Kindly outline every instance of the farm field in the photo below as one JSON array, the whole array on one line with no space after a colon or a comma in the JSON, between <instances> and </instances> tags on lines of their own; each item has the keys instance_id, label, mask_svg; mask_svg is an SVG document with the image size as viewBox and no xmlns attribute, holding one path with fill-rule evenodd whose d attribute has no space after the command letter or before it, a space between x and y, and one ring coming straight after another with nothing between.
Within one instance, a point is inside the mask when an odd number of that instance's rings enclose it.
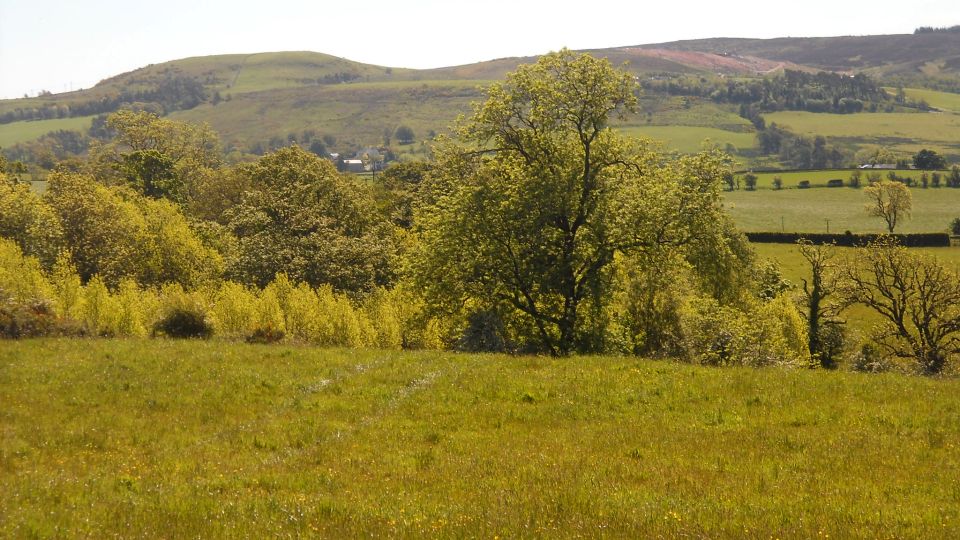
<instances>
[{"instance_id":1,"label":"farm field","mask_svg":"<svg viewBox=\"0 0 960 540\"><path fill-rule=\"evenodd\" d=\"M715 128L691 126L652 126L626 126L618 128L621 132L631 136L644 136L654 139L663 143L665 148L669 150L675 150L686 153L694 153L703 149L705 142L717 145L722 149L729 143L741 150L752 148L756 145L754 133L728 131Z\"/></svg>"},{"instance_id":2,"label":"farm field","mask_svg":"<svg viewBox=\"0 0 960 540\"><path fill-rule=\"evenodd\" d=\"M907 98L914 100L924 100L931 106L947 112L960 113L960 94L925 89L905 88L904 92ZM885 88L891 95L895 95L897 89L893 88Z\"/></svg>"},{"instance_id":3,"label":"farm field","mask_svg":"<svg viewBox=\"0 0 960 540\"><path fill-rule=\"evenodd\" d=\"M313 535L329 537L388 536L435 536L794 537L954 537L960 533L960 391L960 380L783 369L720 369L619 357L542 358L419 352L353 351L208 342L89 340L10 341L0 348L0 485L0 536L251 537Z\"/></svg>"},{"instance_id":4,"label":"farm field","mask_svg":"<svg viewBox=\"0 0 960 540\"><path fill-rule=\"evenodd\" d=\"M945 113L859 113L850 115L788 111L782 111L763 115L768 124L775 123L797 133L808 135L821 135L863 146L869 144L884 145L905 153L914 153L926 147L951 156L960 156L960 115Z\"/></svg>"},{"instance_id":5,"label":"farm field","mask_svg":"<svg viewBox=\"0 0 960 540\"><path fill-rule=\"evenodd\" d=\"M723 193L724 202L739 227L745 231L780 231L782 218L782 230L788 232L827 232L827 220L829 220L829 232L843 232L847 230L860 233L882 232L886 231L883 220L868 215L864 209L867 200L862 189L843 188L821 188L772 190L764 189L753 191L740 190ZM960 189L948 188L912 188L913 206L912 217L898 226L896 232L946 232L952 219L960 217Z\"/></svg>"},{"instance_id":6,"label":"farm field","mask_svg":"<svg viewBox=\"0 0 960 540\"><path fill-rule=\"evenodd\" d=\"M272 137L286 138L289 133L299 134L308 129L315 130L319 136L327 134L362 144L381 144L385 130L391 133L401 124L411 126L418 142L429 139L429 132L443 133L458 115L469 113L471 103L480 99L479 81L432 82L410 83L362 83L273 90L269 92L243 94L214 106L209 104L168 115L171 119L189 122L206 122L223 135L225 146L242 145Z\"/></svg>"},{"instance_id":7,"label":"farm field","mask_svg":"<svg viewBox=\"0 0 960 540\"><path fill-rule=\"evenodd\" d=\"M6 147L35 139L52 131L63 130L71 130L85 132L90 126L93 116L79 117L45 120L15 122L6 124L0 124L0 147Z\"/></svg>"}]
</instances>

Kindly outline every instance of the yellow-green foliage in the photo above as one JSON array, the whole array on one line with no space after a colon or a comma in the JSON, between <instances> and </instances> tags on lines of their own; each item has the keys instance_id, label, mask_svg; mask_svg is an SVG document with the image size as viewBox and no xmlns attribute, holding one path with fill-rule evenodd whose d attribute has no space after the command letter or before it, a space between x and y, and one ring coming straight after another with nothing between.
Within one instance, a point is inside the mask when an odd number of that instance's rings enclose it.
<instances>
[{"instance_id":1,"label":"yellow-green foliage","mask_svg":"<svg viewBox=\"0 0 960 540\"><path fill-rule=\"evenodd\" d=\"M766 302L760 300L746 299L743 306L721 305L709 297L693 296L688 298L680 314L680 320L686 357L692 361L708 365L744 365L749 366L784 365L809 362L809 358L804 346L806 338L802 320L794 305L785 298L779 298Z\"/></svg>"},{"instance_id":2,"label":"yellow-green foliage","mask_svg":"<svg viewBox=\"0 0 960 540\"><path fill-rule=\"evenodd\" d=\"M55 308L59 316L79 320L81 316L84 296L81 281L73 264L68 254L62 253L58 259L51 273L50 279L54 292Z\"/></svg>"},{"instance_id":3,"label":"yellow-green foliage","mask_svg":"<svg viewBox=\"0 0 960 540\"><path fill-rule=\"evenodd\" d=\"M389 349L400 349L403 345L403 330L398 307L395 303L396 297L391 292L383 289L379 289L368 298L364 308L365 314L373 329L372 341L371 345L378 348Z\"/></svg>"},{"instance_id":4,"label":"yellow-green foliage","mask_svg":"<svg viewBox=\"0 0 960 540\"><path fill-rule=\"evenodd\" d=\"M284 313L280 303L281 290L271 284L266 287L261 293L258 299L256 315L256 329L286 332L286 327Z\"/></svg>"},{"instance_id":5,"label":"yellow-green foliage","mask_svg":"<svg viewBox=\"0 0 960 540\"><path fill-rule=\"evenodd\" d=\"M49 299L53 297L53 289L43 273L40 263L35 257L26 256L17 244L12 240L0 238L0 291L16 300Z\"/></svg>"},{"instance_id":6,"label":"yellow-green foliage","mask_svg":"<svg viewBox=\"0 0 960 540\"><path fill-rule=\"evenodd\" d=\"M230 281L222 283L215 296L211 311L211 317L216 335L229 338L242 338L248 336L255 328L256 319L259 300L256 293L242 285Z\"/></svg>"},{"instance_id":7,"label":"yellow-green foliage","mask_svg":"<svg viewBox=\"0 0 960 540\"><path fill-rule=\"evenodd\" d=\"M56 215L49 206L43 203L40 197L31 191L29 185L17 183L0 172L0 237L12 238L26 254L37 257L46 268L50 268L54 263L63 245L63 232Z\"/></svg>"},{"instance_id":8,"label":"yellow-green foliage","mask_svg":"<svg viewBox=\"0 0 960 540\"><path fill-rule=\"evenodd\" d=\"M93 276L83 289L82 309L80 311L80 321L86 330L93 335L116 335L120 322L120 315L121 307L117 299L113 297L102 279L98 276Z\"/></svg>"},{"instance_id":9,"label":"yellow-green foliage","mask_svg":"<svg viewBox=\"0 0 960 540\"><path fill-rule=\"evenodd\" d=\"M146 297L150 296L149 291L142 291L132 279L123 279L115 295L115 301L118 305L118 315L114 335L137 337L147 336L147 328L149 324L145 310L145 303Z\"/></svg>"},{"instance_id":10,"label":"yellow-green foliage","mask_svg":"<svg viewBox=\"0 0 960 540\"><path fill-rule=\"evenodd\" d=\"M142 285L157 285L174 282L193 287L221 273L224 262L215 251L204 246L177 208L170 202L147 199L126 188L108 188L90 177L72 174L53 174L46 199L57 214L65 232L65 238L80 276L84 281L98 274L109 286L116 286L126 277L132 278Z\"/></svg>"}]
</instances>

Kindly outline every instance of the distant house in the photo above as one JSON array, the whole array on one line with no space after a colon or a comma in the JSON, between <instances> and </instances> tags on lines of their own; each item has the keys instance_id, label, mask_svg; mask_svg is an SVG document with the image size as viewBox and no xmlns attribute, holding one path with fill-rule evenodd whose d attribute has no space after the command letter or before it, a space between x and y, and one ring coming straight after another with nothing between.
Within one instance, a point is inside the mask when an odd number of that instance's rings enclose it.
<instances>
[{"instance_id":1,"label":"distant house","mask_svg":"<svg viewBox=\"0 0 960 540\"><path fill-rule=\"evenodd\" d=\"M888 169L892 170L897 169L897 164L864 164L858 167L861 169L882 169L886 170Z\"/></svg>"},{"instance_id":2,"label":"distant house","mask_svg":"<svg viewBox=\"0 0 960 540\"><path fill-rule=\"evenodd\" d=\"M364 164L362 160L358 159L348 159L343 161L343 170L346 172L356 173L360 173L365 172Z\"/></svg>"}]
</instances>

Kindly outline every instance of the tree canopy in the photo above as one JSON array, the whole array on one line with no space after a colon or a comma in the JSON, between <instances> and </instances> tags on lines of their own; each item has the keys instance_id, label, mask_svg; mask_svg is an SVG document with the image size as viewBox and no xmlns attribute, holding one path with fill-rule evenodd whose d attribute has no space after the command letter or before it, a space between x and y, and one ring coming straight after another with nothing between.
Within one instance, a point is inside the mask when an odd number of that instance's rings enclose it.
<instances>
[{"instance_id":1,"label":"tree canopy","mask_svg":"<svg viewBox=\"0 0 960 540\"><path fill-rule=\"evenodd\" d=\"M648 142L626 139L608 127L611 119L634 111L638 88L632 76L614 68L608 61L564 51L543 56L536 64L522 66L488 90L488 98L459 129L459 142L445 141L436 149L437 161L429 185L422 188L418 224L423 239L413 265L418 281L436 307L518 314L514 324L528 327L526 346L558 355L597 348L593 329L610 289L611 266L618 254L668 245L689 245L702 238L717 238L720 227L719 183L728 166L725 157L714 152L679 158L661 156Z\"/></svg>"},{"instance_id":2,"label":"tree canopy","mask_svg":"<svg viewBox=\"0 0 960 540\"><path fill-rule=\"evenodd\" d=\"M392 230L387 222L377 214L372 197L364 187L350 182L338 173L331 162L293 146L265 156L256 162L238 167L236 173L250 189L242 194L240 202L226 213L227 224L239 241L240 257L232 273L242 281L264 286L282 271L292 279L313 285L330 284L336 289L356 292L387 284L392 278L392 259L395 254Z\"/></svg>"}]
</instances>

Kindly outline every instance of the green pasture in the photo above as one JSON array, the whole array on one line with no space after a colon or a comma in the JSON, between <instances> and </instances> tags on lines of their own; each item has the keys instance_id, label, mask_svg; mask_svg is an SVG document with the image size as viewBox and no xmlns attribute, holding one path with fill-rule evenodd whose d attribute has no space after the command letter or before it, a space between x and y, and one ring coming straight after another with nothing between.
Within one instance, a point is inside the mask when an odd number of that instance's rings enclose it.
<instances>
[{"instance_id":1,"label":"green pasture","mask_svg":"<svg viewBox=\"0 0 960 540\"><path fill-rule=\"evenodd\" d=\"M710 146L717 145L723 150L730 143L739 150L755 147L755 135L751 133L726 131L721 129L705 127L683 126L636 126L632 125L618 128L622 132L630 136L645 136L663 142L666 149L675 150L686 153L694 153L704 149L706 145Z\"/></svg>"},{"instance_id":2,"label":"green pasture","mask_svg":"<svg viewBox=\"0 0 960 540\"><path fill-rule=\"evenodd\" d=\"M310 128L319 135L328 134L336 136L340 141L350 141L365 145L382 144L384 130L395 130L401 123L410 126L414 131L418 142L427 139L430 131L443 133L459 114L469 113L472 103L480 99L478 85L471 82L455 82L451 83L431 81L411 83L366 83L320 86L244 94L214 106L206 104L187 111L179 111L169 115L172 119L191 122L206 122L223 135L226 146L236 143L244 145L277 137L286 138L289 133L300 133Z\"/></svg>"},{"instance_id":3,"label":"green pasture","mask_svg":"<svg viewBox=\"0 0 960 540\"><path fill-rule=\"evenodd\" d=\"M737 224L744 231L774 231L822 233L829 232L841 233L847 230L858 233L873 233L886 232L884 222L878 218L868 216L865 210L867 199L862 189L843 187L837 188L785 189L780 190L764 189L753 191L741 190L723 193L724 203ZM952 219L960 217L960 189L942 188L911 188L913 203L912 217L897 227L896 232L910 233L929 232L946 232Z\"/></svg>"},{"instance_id":4,"label":"green pasture","mask_svg":"<svg viewBox=\"0 0 960 540\"><path fill-rule=\"evenodd\" d=\"M914 153L923 148L928 148L952 155L960 154L960 115L944 113L861 113L848 115L791 111L782 111L763 115L767 124L776 123L794 132L811 136L821 135L858 145L883 145L903 152Z\"/></svg>"},{"instance_id":5,"label":"green pasture","mask_svg":"<svg viewBox=\"0 0 960 540\"><path fill-rule=\"evenodd\" d=\"M71 130L84 132L89 129L93 115L92 116L78 117L58 119L14 122L6 124L0 124L0 147L8 147L16 144L33 140L52 131L63 130Z\"/></svg>"},{"instance_id":6,"label":"green pasture","mask_svg":"<svg viewBox=\"0 0 960 540\"><path fill-rule=\"evenodd\" d=\"M917 100L923 100L931 106L946 112L956 113L960 113L960 94L924 89L906 88L904 91L908 99ZM892 95L896 94L896 88L886 88L886 91Z\"/></svg>"},{"instance_id":7,"label":"green pasture","mask_svg":"<svg viewBox=\"0 0 960 540\"><path fill-rule=\"evenodd\" d=\"M960 380L788 369L710 368L626 357L547 358L365 350L338 350L191 341L42 340L3 343L0 356L0 537L51 537L549 537L948 538L960 535Z\"/></svg>"}]
</instances>

